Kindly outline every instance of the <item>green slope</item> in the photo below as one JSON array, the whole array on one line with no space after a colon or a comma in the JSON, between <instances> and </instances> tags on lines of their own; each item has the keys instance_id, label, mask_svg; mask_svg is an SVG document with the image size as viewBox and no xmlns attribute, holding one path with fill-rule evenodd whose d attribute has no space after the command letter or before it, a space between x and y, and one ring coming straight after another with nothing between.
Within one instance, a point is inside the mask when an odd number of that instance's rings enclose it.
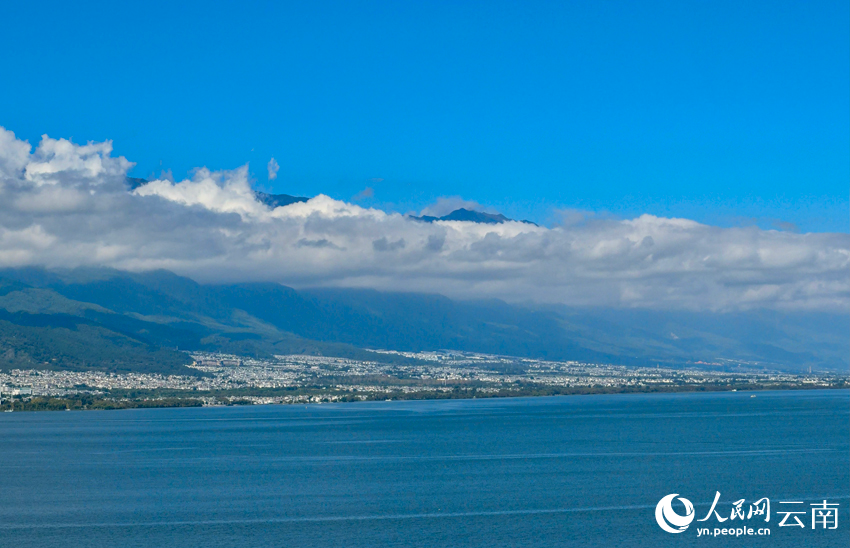
<instances>
[{"instance_id":1,"label":"green slope","mask_svg":"<svg viewBox=\"0 0 850 548\"><path fill-rule=\"evenodd\" d=\"M588 361L632 365L662 364L680 366L703 362L796 370L808 369L848 370L850 315L812 313L798 314L758 311L729 314L638 310L621 310L509 304L497 300L469 302L456 301L437 295L388 293L366 290L328 289L299 291L274 283L203 285L166 271L131 273L105 269L48 270L32 268L0 271L0 355L10 356L0 367L24 363L41 366L180 370L186 358L179 350L208 350L258 356L297 353L399 361L404 358L369 353L362 348L406 350L410 351L448 349L551 359Z\"/></svg>"}]
</instances>

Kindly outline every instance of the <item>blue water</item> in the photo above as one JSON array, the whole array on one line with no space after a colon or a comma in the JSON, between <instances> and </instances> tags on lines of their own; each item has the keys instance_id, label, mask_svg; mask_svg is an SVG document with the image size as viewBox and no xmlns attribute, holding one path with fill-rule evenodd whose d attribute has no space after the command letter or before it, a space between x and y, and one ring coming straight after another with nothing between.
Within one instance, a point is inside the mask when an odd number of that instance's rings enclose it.
<instances>
[{"instance_id":1,"label":"blue water","mask_svg":"<svg viewBox=\"0 0 850 548\"><path fill-rule=\"evenodd\" d=\"M76 547L441 546L481 547L606 546L847 546L850 535L850 390L763 393L629 395L416 402L381 402L325 405L0 414L0 542L2 546ZM706 515L716 490L721 492L720 510L728 514L735 499L771 498L771 522L746 521L752 527L770 526L771 537L697 538L696 523L680 535L663 532L654 520L656 502L671 492L693 501L698 519ZM840 502L838 529L829 531L804 529L778 528L778 500L816 502ZM700 526L723 527L713 519Z\"/></svg>"}]
</instances>

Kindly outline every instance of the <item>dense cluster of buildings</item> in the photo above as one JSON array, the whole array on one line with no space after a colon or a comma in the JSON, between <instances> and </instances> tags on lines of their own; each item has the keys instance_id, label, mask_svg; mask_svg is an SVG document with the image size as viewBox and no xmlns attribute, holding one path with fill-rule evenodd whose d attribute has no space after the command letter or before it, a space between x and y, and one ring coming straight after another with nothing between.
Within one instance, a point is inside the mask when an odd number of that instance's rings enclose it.
<instances>
[{"instance_id":1,"label":"dense cluster of buildings","mask_svg":"<svg viewBox=\"0 0 850 548\"><path fill-rule=\"evenodd\" d=\"M221 398L208 393L240 391L240 395L227 398L254 403L303 403L372 398L382 393L409 394L419 392L444 392L473 389L478 393L498 392L520 386L610 389L625 388L636 390L685 385L774 386L833 386L835 375L811 374L801 375L767 371L734 372L697 368L630 367L569 361L551 361L457 352L407 352L381 351L376 353L376 362L333 357L290 355L264 360L217 353L192 353L192 367L202 375L168 375L87 371L14 370L0 373L0 394L23 396L65 396L81 393L105 394L117 390L163 390L192 392L208 403L222 402ZM259 389L281 389L310 388L309 393L271 394ZM406 358L399 363L387 363L386 357L393 354ZM251 395L250 388L260 392Z\"/></svg>"}]
</instances>

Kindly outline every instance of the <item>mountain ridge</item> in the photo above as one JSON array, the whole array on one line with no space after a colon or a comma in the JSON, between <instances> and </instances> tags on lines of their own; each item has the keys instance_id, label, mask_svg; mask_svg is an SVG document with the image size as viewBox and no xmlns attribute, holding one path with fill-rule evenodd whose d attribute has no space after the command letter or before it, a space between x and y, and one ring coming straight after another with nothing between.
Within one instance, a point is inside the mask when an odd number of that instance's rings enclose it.
<instances>
[{"instance_id":1,"label":"mountain ridge","mask_svg":"<svg viewBox=\"0 0 850 548\"><path fill-rule=\"evenodd\" d=\"M256 356L296 353L320 354L371 360L401 359L364 350L373 349L416 351L443 349L546 359L634 365L660 364L682 366L707 362L706 367L744 366L798 371L809 367L845 371L850 347L843 330L850 327L848 316L822 313L787 314L771 311L728 313L608 309L508 303L499 300L459 301L431 294L381 292L374 290L319 288L295 289L271 282L205 285L164 270L136 273L97 268L54 270L24 268L0 270L0 369L15 366L100 367L115 370L165 366L165 370L182 371L187 358L181 350L219 351ZM45 359L45 349L32 353L41 340L68 347ZM102 345L87 357L85 349L92 344ZM108 355L102 364L95 363L100 350ZM129 353L122 363L121 347Z\"/></svg>"},{"instance_id":2,"label":"mountain ridge","mask_svg":"<svg viewBox=\"0 0 850 548\"><path fill-rule=\"evenodd\" d=\"M424 215L420 216L408 215L409 219L430 223L438 221L457 221L472 222L484 224L498 224L506 222L519 222L536 226L538 224L525 220L516 221L498 213L489 213L463 208L459 208L441 217ZM259 191L254 191L256 199L270 208L283 207L296 203L308 202L309 198L282 194L272 194ZM127 177L126 182L130 190L134 190L150 182L144 178Z\"/></svg>"},{"instance_id":3,"label":"mountain ridge","mask_svg":"<svg viewBox=\"0 0 850 548\"><path fill-rule=\"evenodd\" d=\"M443 216L438 217L429 215L417 216L409 215L408 218L419 221L431 223L439 221L457 221L472 222L486 224L499 224L507 222L518 222L538 226L537 224L526 220L515 221L499 213L491 213L481 212L464 208L459 208Z\"/></svg>"}]
</instances>

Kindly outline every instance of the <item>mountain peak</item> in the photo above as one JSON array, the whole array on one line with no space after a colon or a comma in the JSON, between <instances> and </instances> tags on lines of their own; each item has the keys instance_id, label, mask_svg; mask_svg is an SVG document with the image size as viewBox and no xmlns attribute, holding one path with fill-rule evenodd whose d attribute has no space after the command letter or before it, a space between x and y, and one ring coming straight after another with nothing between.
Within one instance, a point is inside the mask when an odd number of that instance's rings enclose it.
<instances>
[{"instance_id":1,"label":"mountain peak","mask_svg":"<svg viewBox=\"0 0 850 548\"><path fill-rule=\"evenodd\" d=\"M439 217L425 215L421 216L409 216L409 218L420 221L431 223L437 221L460 221L490 224L500 224L506 222L515 221L499 213L488 213L471 210L464 208L459 208L446 215ZM536 225L536 224L526 220L518 221L519 222Z\"/></svg>"},{"instance_id":2,"label":"mountain peak","mask_svg":"<svg viewBox=\"0 0 850 548\"><path fill-rule=\"evenodd\" d=\"M293 196L285 194L270 194L259 191L255 191L255 195L258 201L273 209L277 207L280 207L300 202L306 202L310 198ZM126 182L131 191L136 189L150 182L143 178L127 177Z\"/></svg>"},{"instance_id":3,"label":"mountain peak","mask_svg":"<svg viewBox=\"0 0 850 548\"><path fill-rule=\"evenodd\" d=\"M255 190L255 195L259 201L273 209L277 207L281 207L300 202L307 202L310 198L302 197L298 197L285 194L269 194Z\"/></svg>"},{"instance_id":4,"label":"mountain peak","mask_svg":"<svg viewBox=\"0 0 850 548\"><path fill-rule=\"evenodd\" d=\"M408 218L419 221L431 223L438 221L457 221L487 224L499 224L507 222L519 222L538 226L537 224L526 220L515 221L499 213L488 213L464 208L460 208L440 217L426 215L420 216L409 215ZM273 209L277 207L281 207L300 202L307 202L310 198L280 194L271 194L255 190L255 195L258 201ZM126 181L131 191L136 189L150 182L143 178L127 177Z\"/></svg>"}]
</instances>

